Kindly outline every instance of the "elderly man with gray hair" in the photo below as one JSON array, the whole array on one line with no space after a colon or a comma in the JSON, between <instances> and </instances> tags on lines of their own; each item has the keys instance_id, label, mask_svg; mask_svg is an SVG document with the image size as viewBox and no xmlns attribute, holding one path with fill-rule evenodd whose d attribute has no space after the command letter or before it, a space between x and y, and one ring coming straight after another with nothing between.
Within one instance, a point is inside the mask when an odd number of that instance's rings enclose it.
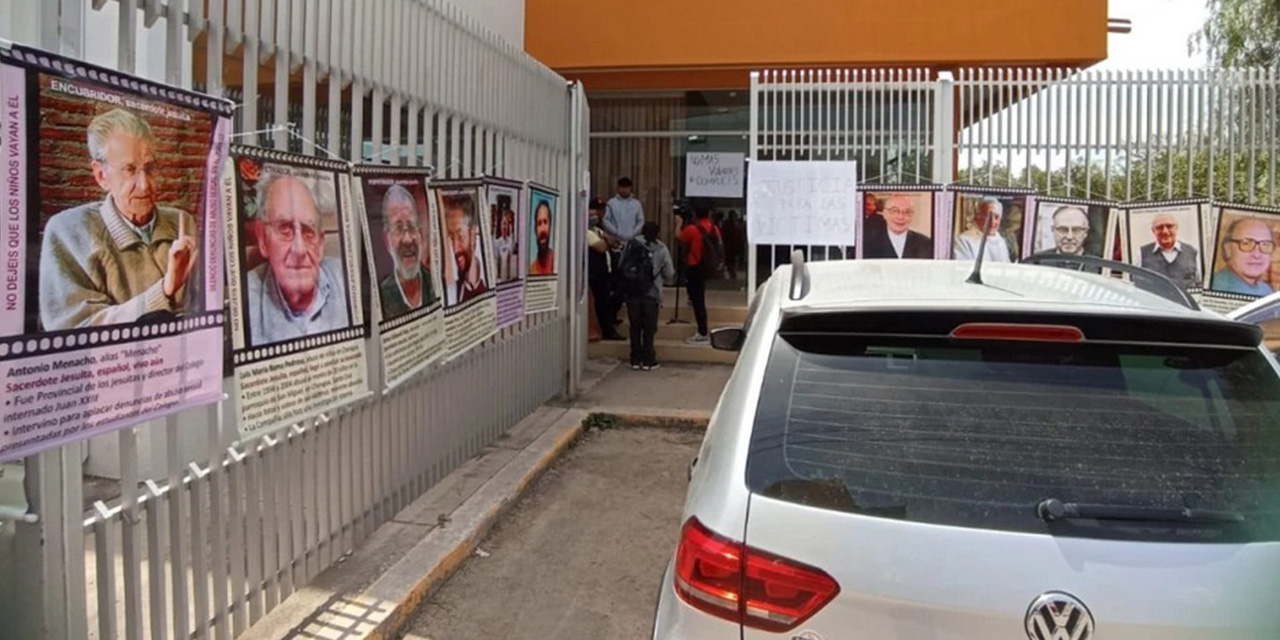
<instances>
[{"instance_id":1,"label":"elderly man with gray hair","mask_svg":"<svg viewBox=\"0 0 1280 640\"><path fill-rule=\"evenodd\" d=\"M198 246L195 236L197 226L193 217L179 209L157 205L155 137L146 121L126 109L115 109L96 116L86 130L93 178L106 194L104 199L60 212L50 218L44 230L40 262L39 304L41 324L46 331L131 323L147 317L182 313L185 309L188 279L194 273Z\"/></svg>"},{"instance_id":2,"label":"elderly man with gray hair","mask_svg":"<svg viewBox=\"0 0 1280 640\"><path fill-rule=\"evenodd\" d=\"M256 347L348 328L350 323L346 286L341 260L324 255L325 237L322 214L336 212L336 199L331 186L311 175L295 174L285 167L266 165L263 169L264 176L257 186L257 209L261 218L257 233L257 245L266 262L248 273L246 290L250 344Z\"/></svg>"},{"instance_id":3,"label":"elderly man with gray hair","mask_svg":"<svg viewBox=\"0 0 1280 640\"><path fill-rule=\"evenodd\" d=\"M1003 206L999 200L987 195L979 203L974 218L974 227L958 235L954 242L955 260L975 260L983 239L981 229L986 228L988 237L986 241L985 260L991 262L1011 263L1013 255L1006 240L1000 233L1000 229L1003 212Z\"/></svg>"},{"instance_id":4,"label":"elderly man with gray hair","mask_svg":"<svg viewBox=\"0 0 1280 640\"><path fill-rule=\"evenodd\" d=\"M394 267L393 272L380 282L379 291L383 320L389 320L434 303L437 299L424 263L426 245L415 200L408 190L399 185L392 185L385 193L382 206L385 245Z\"/></svg>"}]
</instances>

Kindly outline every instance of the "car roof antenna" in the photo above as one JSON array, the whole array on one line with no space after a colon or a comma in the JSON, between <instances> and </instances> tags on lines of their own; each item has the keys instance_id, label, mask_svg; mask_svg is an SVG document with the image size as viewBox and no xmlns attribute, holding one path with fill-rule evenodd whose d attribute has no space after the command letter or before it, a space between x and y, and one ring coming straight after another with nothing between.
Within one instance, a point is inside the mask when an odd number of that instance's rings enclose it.
<instances>
[{"instance_id":1,"label":"car roof antenna","mask_svg":"<svg viewBox=\"0 0 1280 640\"><path fill-rule=\"evenodd\" d=\"M991 225L991 216L988 215L981 226L986 227L982 232L982 236L980 242L974 267L966 282L973 284L984 284L982 277L981 271L985 255L985 250L987 243Z\"/></svg>"}]
</instances>

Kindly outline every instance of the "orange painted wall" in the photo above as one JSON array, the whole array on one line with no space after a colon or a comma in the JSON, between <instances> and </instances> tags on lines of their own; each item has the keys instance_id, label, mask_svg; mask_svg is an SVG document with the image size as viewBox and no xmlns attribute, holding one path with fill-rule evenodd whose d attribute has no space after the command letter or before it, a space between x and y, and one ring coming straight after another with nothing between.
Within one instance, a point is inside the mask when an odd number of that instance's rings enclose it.
<instances>
[{"instance_id":1,"label":"orange painted wall","mask_svg":"<svg viewBox=\"0 0 1280 640\"><path fill-rule=\"evenodd\" d=\"M733 0L526 0L526 51L570 77L598 72L638 71L626 85L652 73L683 72L652 84L682 84L711 70L719 71L722 84L727 70L737 68L732 77L744 77L744 71L772 66L824 65L931 66L1060 64L1074 66L1091 64L1106 58L1107 0Z\"/></svg>"}]
</instances>

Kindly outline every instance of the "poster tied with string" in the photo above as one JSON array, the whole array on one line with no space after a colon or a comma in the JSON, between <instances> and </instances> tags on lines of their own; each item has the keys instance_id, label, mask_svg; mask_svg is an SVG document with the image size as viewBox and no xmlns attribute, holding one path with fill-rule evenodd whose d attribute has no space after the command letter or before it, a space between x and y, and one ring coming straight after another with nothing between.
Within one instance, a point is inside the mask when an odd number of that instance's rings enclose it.
<instances>
[{"instance_id":1,"label":"poster tied with string","mask_svg":"<svg viewBox=\"0 0 1280 640\"><path fill-rule=\"evenodd\" d=\"M16 45L0 48L0 150L4 166L2 243L4 253L0 321L0 368L5 376L0 409L0 463L222 399L223 363L222 210L217 180L229 145L231 105L226 101L161 85L45 52Z\"/></svg>"}]
</instances>

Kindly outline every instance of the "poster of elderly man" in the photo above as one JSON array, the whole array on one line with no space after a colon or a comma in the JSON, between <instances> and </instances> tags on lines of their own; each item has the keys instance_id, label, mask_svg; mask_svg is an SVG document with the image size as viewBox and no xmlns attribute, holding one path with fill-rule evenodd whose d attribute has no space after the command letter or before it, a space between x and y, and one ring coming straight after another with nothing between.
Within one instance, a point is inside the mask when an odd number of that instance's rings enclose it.
<instances>
[{"instance_id":1,"label":"poster of elderly man","mask_svg":"<svg viewBox=\"0 0 1280 640\"><path fill-rule=\"evenodd\" d=\"M226 224L229 298L232 304L231 339L242 435L248 437L289 425L368 394L364 339L367 335L365 281L358 219L353 210L349 170L345 163L249 147L233 147L223 187L234 192L235 211Z\"/></svg>"},{"instance_id":2,"label":"poster of elderly man","mask_svg":"<svg viewBox=\"0 0 1280 640\"><path fill-rule=\"evenodd\" d=\"M437 274L440 269L439 244L433 241L437 228L432 217L427 186L430 170L422 168L397 168L381 166L359 166L354 169L356 183L353 189L360 218L364 221L368 254L377 293L373 298L379 310L384 386L391 389L443 356L445 344L444 322Z\"/></svg>"},{"instance_id":3,"label":"poster of elderly man","mask_svg":"<svg viewBox=\"0 0 1280 640\"><path fill-rule=\"evenodd\" d=\"M1203 285L1203 247L1202 214L1207 202L1195 200L1128 204L1125 219L1125 233L1128 262L1165 276L1188 291L1199 291Z\"/></svg>"},{"instance_id":4,"label":"poster of elderly man","mask_svg":"<svg viewBox=\"0 0 1280 640\"><path fill-rule=\"evenodd\" d=\"M485 188L482 180L432 181L433 199L437 208L442 261L440 277L444 301L445 327L449 358L456 357L491 336L497 329L498 302L494 284L493 239L487 207L483 207Z\"/></svg>"},{"instance_id":5,"label":"poster of elderly man","mask_svg":"<svg viewBox=\"0 0 1280 640\"><path fill-rule=\"evenodd\" d=\"M1207 291L1217 297L1234 298L1242 303L1269 295L1280 289L1280 253L1276 252L1277 242L1280 237L1280 209L1274 209L1231 204L1214 205L1218 212L1211 273Z\"/></svg>"},{"instance_id":6,"label":"poster of elderly man","mask_svg":"<svg viewBox=\"0 0 1280 640\"><path fill-rule=\"evenodd\" d=\"M970 261L975 260L983 241L982 229L986 228L985 261L1004 263L1017 262L1023 256L1024 238L1024 224L1028 208L1033 199L1029 190L987 187L956 186L947 188L953 193L953 213L954 231L951 254L954 259Z\"/></svg>"},{"instance_id":7,"label":"poster of elderly man","mask_svg":"<svg viewBox=\"0 0 1280 640\"><path fill-rule=\"evenodd\" d=\"M0 462L221 398L223 304L219 175L230 137L230 104L20 46L4 47L0 52L0 146L5 194L0 239L4 251L0 321L0 363L7 373L0 424Z\"/></svg>"},{"instance_id":8,"label":"poster of elderly man","mask_svg":"<svg viewBox=\"0 0 1280 640\"><path fill-rule=\"evenodd\" d=\"M935 255L935 237L937 187L923 186L880 186L866 185L863 190L864 214L861 219L856 247L857 257L865 259L933 259Z\"/></svg>"},{"instance_id":9,"label":"poster of elderly man","mask_svg":"<svg viewBox=\"0 0 1280 640\"><path fill-rule=\"evenodd\" d=\"M1041 197L1036 200L1036 214L1033 220L1032 235L1033 241L1031 254L1054 254L1064 256L1087 256L1099 258L1110 258L1105 249L1111 246L1109 239L1114 240L1112 229L1112 219L1113 203L1099 201Z\"/></svg>"}]
</instances>

